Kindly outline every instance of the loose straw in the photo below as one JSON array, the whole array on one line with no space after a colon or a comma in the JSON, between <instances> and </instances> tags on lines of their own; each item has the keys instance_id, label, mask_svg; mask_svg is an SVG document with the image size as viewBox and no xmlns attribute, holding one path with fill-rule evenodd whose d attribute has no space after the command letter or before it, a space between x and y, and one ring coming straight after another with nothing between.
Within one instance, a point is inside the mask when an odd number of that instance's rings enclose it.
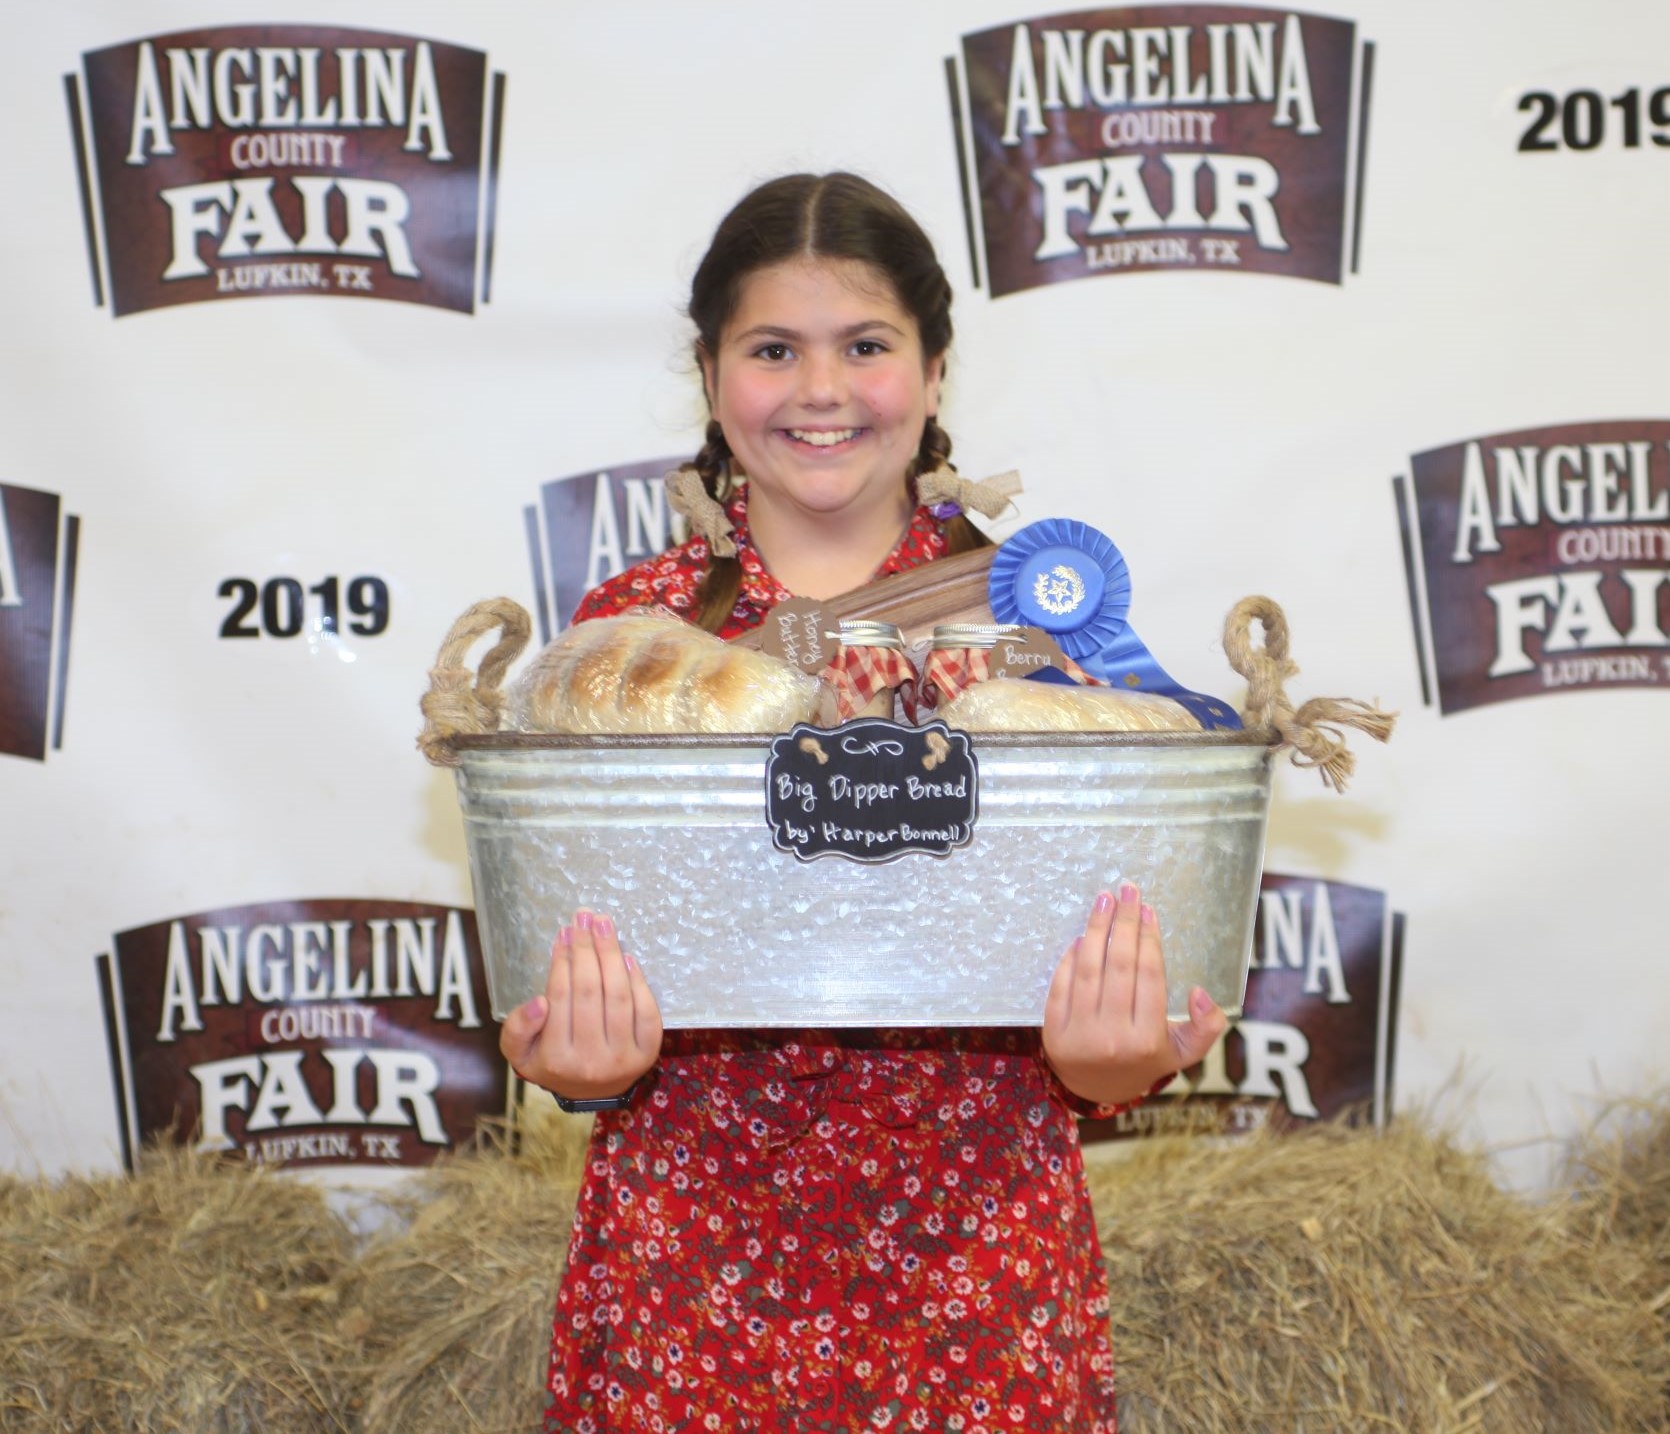
<instances>
[{"instance_id":1,"label":"loose straw","mask_svg":"<svg viewBox=\"0 0 1670 1434\"><path fill-rule=\"evenodd\" d=\"M1244 714L1247 725L1272 727L1280 737L1277 746L1294 748L1293 765L1318 768L1326 785L1343 792L1356 760L1346 746L1341 727L1353 727L1382 743L1390 737L1397 716L1352 698L1311 698L1295 709L1284 690L1284 683L1300 670L1288 656L1289 628L1281 607L1270 598L1253 595L1236 604L1226 619L1223 642L1230 665L1250 684ZM1254 619L1263 625L1263 647L1253 645L1251 628Z\"/></svg>"},{"instance_id":2,"label":"loose straw","mask_svg":"<svg viewBox=\"0 0 1670 1434\"><path fill-rule=\"evenodd\" d=\"M531 629L529 614L510 598L493 598L476 603L457 619L445 638L430 673L430 687L419 703L426 721L416 744L432 764L456 767L460 761L451 744L455 735L497 732L504 698L500 686L508 669L527 644ZM478 675L465 665L466 656L477 641L498 628L504 633L481 661Z\"/></svg>"}]
</instances>

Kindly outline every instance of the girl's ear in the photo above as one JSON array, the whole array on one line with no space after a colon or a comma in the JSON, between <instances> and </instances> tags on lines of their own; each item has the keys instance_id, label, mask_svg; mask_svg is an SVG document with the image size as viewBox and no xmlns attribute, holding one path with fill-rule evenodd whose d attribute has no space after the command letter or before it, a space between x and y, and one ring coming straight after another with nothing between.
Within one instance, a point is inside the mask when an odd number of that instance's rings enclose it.
<instances>
[{"instance_id":1,"label":"girl's ear","mask_svg":"<svg viewBox=\"0 0 1670 1434\"><path fill-rule=\"evenodd\" d=\"M925 385L926 415L930 418L936 418L939 405L941 384L944 375L945 361L944 355L938 355L928 361L925 367Z\"/></svg>"},{"instance_id":2,"label":"girl's ear","mask_svg":"<svg viewBox=\"0 0 1670 1434\"><path fill-rule=\"evenodd\" d=\"M696 355L701 372L704 391L710 412L713 410L715 395L715 360L703 343L697 341L695 348Z\"/></svg>"}]
</instances>

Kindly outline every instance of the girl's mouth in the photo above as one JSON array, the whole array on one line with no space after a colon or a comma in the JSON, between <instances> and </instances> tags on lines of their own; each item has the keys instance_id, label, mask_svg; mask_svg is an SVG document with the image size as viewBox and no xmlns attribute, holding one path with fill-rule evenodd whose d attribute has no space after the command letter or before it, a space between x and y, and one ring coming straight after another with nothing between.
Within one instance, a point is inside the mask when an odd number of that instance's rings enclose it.
<instances>
[{"instance_id":1,"label":"girl's mouth","mask_svg":"<svg viewBox=\"0 0 1670 1434\"><path fill-rule=\"evenodd\" d=\"M788 428L781 431L793 442L815 448L832 448L853 440L866 430L859 428L820 430Z\"/></svg>"}]
</instances>

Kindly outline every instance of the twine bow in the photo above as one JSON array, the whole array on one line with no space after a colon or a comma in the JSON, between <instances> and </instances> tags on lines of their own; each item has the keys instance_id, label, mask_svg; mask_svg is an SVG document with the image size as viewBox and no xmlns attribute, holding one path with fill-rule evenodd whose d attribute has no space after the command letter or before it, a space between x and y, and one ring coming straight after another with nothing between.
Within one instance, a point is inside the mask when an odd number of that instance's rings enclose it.
<instances>
[{"instance_id":1,"label":"twine bow","mask_svg":"<svg viewBox=\"0 0 1670 1434\"><path fill-rule=\"evenodd\" d=\"M1022 491L1023 484L1018 471L1011 470L980 481L967 480L950 467L941 467L917 477L917 500L920 505L932 507L938 504L954 503L965 511L972 509L989 518L996 518L1009 506L1014 496Z\"/></svg>"},{"instance_id":2,"label":"twine bow","mask_svg":"<svg viewBox=\"0 0 1670 1434\"><path fill-rule=\"evenodd\" d=\"M1295 766L1319 768L1324 784L1343 792L1356 760L1347 748L1341 727L1353 727L1382 743L1390 737L1397 716L1352 698L1311 698L1295 709L1285 692L1283 684L1300 670L1288 655L1289 626L1279 605L1265 596L1251 596L1236 604L1225 621L1224 646L1229 663L1250 684L1243 716L1248 726L1269 726L1279 734L1278 746L1292 746ZM1263 648L1254 648L1250 626L1255 619L1263 625Z\"/></svg>"},{"instance_id":3,"label":"twine bow","mask_svg":"<svg viewBox=\"0 0 1670 1434\"><path fill-rule=\"evenodd\" d=\"M736 556L737 546L731 535L735 529L723 506L709 494L700 474L694 468L683 467L666 474L665 484L670 506L687 519L691 532L704 538L715 556L727 558Z\"/></svg>"},{"instance_id":4,"label":"twine bow","mask_svg":"<svg viewBox=\"0 0 1670 1434\"><path fill-rule=\"evenodd\" d=\"M497 732L503 703L500 686L507 670L528 642L532 626L527 612L510 598L493 598L476 603L455 621L443 642L430 673L430 689L419 701L426 722L416 742L428 760L435 765L458 766L459 760L450 743L454 735ZM468 652L482 636L499 628L504 634L483 658L477 674L464 665Z\"/></svg>"}]
</instances>

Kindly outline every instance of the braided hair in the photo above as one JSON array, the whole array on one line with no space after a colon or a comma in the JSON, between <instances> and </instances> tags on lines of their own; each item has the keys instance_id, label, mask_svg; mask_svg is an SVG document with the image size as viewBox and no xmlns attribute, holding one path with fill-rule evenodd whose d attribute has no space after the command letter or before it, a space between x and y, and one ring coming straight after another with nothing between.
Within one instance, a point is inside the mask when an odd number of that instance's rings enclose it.
<instances>
[{"instance_id":1,"label":"braided hair","mask_svg":"<svg viewBox=\"0 0 1670 1434\"><path fill-rule=\"evenodd\" d=\"M860 261L888 280L900 303L917 323L925 361L943 357L951 345L951 288L928 237L903 206L872 183L851 173L836 172L825 175L795 174L769 181L749 193L724 217L694 277L688 313L697 328L697 354L716 354L724 328L738 308L744 283L755 271L799 257ZM708 630L717 632L732 614L741 589L740 559L712 555L697 596L695 621ZM710 419L700 451L683 467L698 473L709 495L722 504L733 492L732 456L718 421ZM929 417L905 477L912 486L918 475L949 464L952 440L933 417ZM988 545L989 539L964 516L955 517L945 527L951 553Z\"/></svg>"}]
</instances>

